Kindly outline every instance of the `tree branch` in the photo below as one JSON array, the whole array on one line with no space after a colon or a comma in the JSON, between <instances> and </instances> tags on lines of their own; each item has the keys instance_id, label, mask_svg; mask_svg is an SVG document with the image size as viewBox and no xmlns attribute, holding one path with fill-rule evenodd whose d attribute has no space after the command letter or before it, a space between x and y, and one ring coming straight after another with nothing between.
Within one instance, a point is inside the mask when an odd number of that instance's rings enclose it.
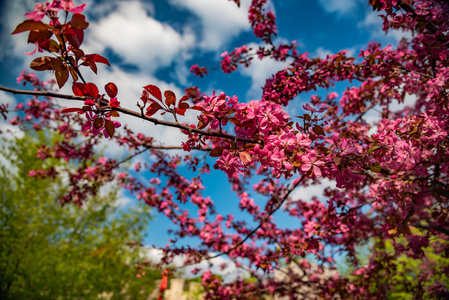
<instances>
[{"instance_id":1,"label":"tree branch","mask_svg":"<svg viewBox=\"0 0 449 300\"><path fill-rule=\"evenodd\" d=\"M246 143L259 143L258 141L247 138L240 137L225 133L219 132L207 131L195 128L175 122L166 121L151 117L145 116L144 114L140 113L124 108L118 107L120 108L109 108L112 110L148 121L156 125L163 125L169 127L179 128L179 129L197 133L204 136L217 137L228 139L234 141L238 141ZM92 99L92 97L68 95L44 91L31 91L15 89L10 88L6 87L0 86L0 90L1 90L15 94L29 95L51 97L65 99L70 100L74 100L83 101L88 99Z\"/></svg>"},{"instance_id":2,"label":"tree branch","mask_svg":"<svg viewBox=\"0 0 449 300\"><path fill-rule=\"evenodd\" d=\"M420 229L429 230L434 230L438 232L442 233L448 236L449 236L449 228L448 228L441 226L436 225L434 226L426 225L418 223L413 223L415 224L411 224L412 226Z\"/></svg>"},{"instance_id":3,"label":"tree branch","mask_svg":"<svg viewBox=\"0 0 449 300\"><path fill-rule=\"evenodd\" d=\"M211 259L227 254L228 254L239 247L254 234L257 230L261 228L266 221L282 206L287 199L291 193L302 181L305 177L303 174L300 179L291 187L289 188L288 192L284 195L283 199L279 202L275 209L274 209L260 222L258 226L254 229L241 241L236 245L225 252L222 252L218 254L211 257L207 257L208 260Z\"/></svg>"},{"instance_id":4,"label":"tree branch","mask_svg":"<svg viewBox=\"0 0 449 300\"><path fill-rule=\"evenodd\" d=\"M356 122L360 121L363 116L376 105L375 104L374 102L370 104L371 105L367 107L355 120L355 122Z\"/></svg>"},{"instance_id":5,"label":"tree branch","mask_svg":"<svg viewBox=\"0 0 449 300\"><path fill-rule=\"evenodd\" d=\"M22 95L32 95L37 96L52 97L71 100L81 100L83 101L91 98L92 97L80 96L68 95L51 92L45 91L32 91L16 89L0 86L0 90L1 90L15 94Z\"/></svg>"}]
</instances>

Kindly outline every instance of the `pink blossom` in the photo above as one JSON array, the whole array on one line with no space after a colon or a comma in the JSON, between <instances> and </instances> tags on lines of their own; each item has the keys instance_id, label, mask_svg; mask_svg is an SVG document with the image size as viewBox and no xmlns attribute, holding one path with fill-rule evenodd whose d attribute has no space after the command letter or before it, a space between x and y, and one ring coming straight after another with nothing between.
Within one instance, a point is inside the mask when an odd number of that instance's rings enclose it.
<instances>
[{"instance_id":1,"label":"pink blossom","mask_svg":"<svg viewBox=\"0 0 449 300\"><path fill-rule=\"evenodd\" d=\"M307 172L312 169L313 174L317 177L321 177L322 173L320 167L324 165L325 163L317 158L317 154L314 150L302 156L302 160L304 163L301 167L301 171Z\"/></svg>"}]
</instances>

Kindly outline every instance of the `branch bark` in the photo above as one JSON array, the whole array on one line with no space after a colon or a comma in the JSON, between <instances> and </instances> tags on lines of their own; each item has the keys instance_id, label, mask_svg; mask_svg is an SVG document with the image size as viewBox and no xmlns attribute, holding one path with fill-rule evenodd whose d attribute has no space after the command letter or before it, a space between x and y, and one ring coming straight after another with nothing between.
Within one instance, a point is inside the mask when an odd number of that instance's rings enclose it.
<instances>
[{"instance_id":1,"label":"branch bark","mask_svg":"<svg viewBox=\"0 0 449 300\"><path fill-rule=\"evenodd\" d=\"M225 138L230 140L243 142L246 143L259 143L259 141L246 138L240 137L225 133L221 132L206 131L175 122L166 121L151 117L146 116L142 113L139 113L129 109L118 107L120 108L109 108L112 110L148 121L156 125L163 125L168 127L172 127L191 132L197 133L204 136ZM0 86L0 90L1 90L15 94L28 95L50 97L71 100L84 101L92 97L78 96L68 95L44 91L32 91L15 89L2 86Z\"/></svg>"}]
</instances>

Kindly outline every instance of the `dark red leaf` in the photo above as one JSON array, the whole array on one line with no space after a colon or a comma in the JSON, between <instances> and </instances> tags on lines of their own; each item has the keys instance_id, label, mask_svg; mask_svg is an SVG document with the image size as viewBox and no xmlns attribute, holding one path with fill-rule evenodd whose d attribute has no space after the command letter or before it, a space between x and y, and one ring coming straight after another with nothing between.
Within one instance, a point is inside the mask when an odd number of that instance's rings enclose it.
<instances>
[{"instance_id":1,"label":"dark red leaf","mask_svg":"<svg viewBox=\"0 0 449 300\"><path fill-rule=\"evenodd\" d=\"M115 132L115 127L112 121L110 120L105 120L105 128L109 136L112 138Z\"/></svg>"},{"instance_id":2,"label":"dark red leaf","mask_svg":"<svg viewBox=\"0 0 449 300\"><path fill-rule=\"evenodd\" d=\"M89 65L92 71L96 74L97 74L97 67L95 63L94 62L90 62Z\"/></svg>"},{"instance_id":3,"label":"dark red leaf","mask_svg":"<svg viewBox=\"0 0 449 300\"><path fill-rule=\"evenodd\" d=\"M47 25L46 25L40 21L29 20L25 20L25 21L19 24L11 34L15 34L20 33L26 31L46 31L52 26L47 27Z\"/></svg>"},{"instance_id":4,"label":"dark red leaf","mask_svg":"<svg viewBox=\"0 0 449 300\"><path fill-rule=\"evenodd\" d=\"M99 94L99 91L95 84L88 82L85 86L87 93L87 95L94 97L94 98L98 98Z\"/></svg>"},{"instance_id":5,"label":"dark red leaf","mask_svg":"<svg viewBox=\"0 0 449 300\"><path fill-rule=\"evenodd\" d=\"M119 117L120 116L118 112L116 111L110 111L108 114L108 116L115 117Z\"/></svg>"},{"instance_id":6,"label":"dark red leaf","mask_svg":"<svg viewBox=\"0 0 449 300\"><path fill-rule=\"evenodd\" d=\"M176 97L173 91L168 90L164 92L165 100L165 104L168 106L174 105L176 101Z\"/></svg>"},{"instance_id":7,"label":"dark red leaf","mask_svg":"<svg viewBox=\"0 0 449 300\"><path fill-rule=\"evenodd\" d=\"M187 109L191 106L189 104L184 102L185 103L180 103L178 106L179 109Z\"/></svg>"},{"instance_id":8,"label":"dark red leaf","mask_svg":"<svg viewBox=\"0 0 449 300\"><path fill-rule=\"evenodd\" d=\"M218 147L214 148L214 149L210 151L209 155L212 157L217 157L221 156L224 149L228 149L225 147Z\"/></svg>"},{"instance_id":9,"label":"dark red leaf","mask_svg":"<svg viewBox=\"0 0 449 300\"><path fill-rule=\"evenodd\" d=\"M77 29L84 29L88 28L89 23L85 21L85 16L81 14L74 14L70 22L72 28Z\"/></svg>"},{"instance_id":10,"label":"dark red leaf","mask_svg":"<svg viewBox=\"0 0 449 300\"><path fill-rule=\"evenodd\" d=\"M72 92L73 90L74 95L79 96L84 96L87 91L86 90L84 83L73 83L72 88Z\"/></svg>"},{"instance_id":11,"label":"dark red leaf","mask_svg":"<svg viewBox=\"0 0 449 300\"><path fill-rule=\"evenodd\" d=\"M144 103L144 105L147 101L148 103L148 93L145 89L143 92L142 90L142 94L140 98Z\"/></svg>"},{"instance_id":12,"label":"dark red leaf","mask_svg":"<svg viewBox=\"0 0 449 300\"><path fill-rule=\"evenodd\" d=\"M244 151L240 152L239 151L239 156L242 162L245 163L251 162L252 159L250 154L248 152Z\"/></svg>"},{"instance_id":13,"label":"dark red leaf","mask_svg":"<svg viewBox=\"0 0 449 300\"><path fill-rule=\"evenodd\" d=\"M84 37L84 33L83 30L76 29L70 28L65 31L67 39L70 35L71 36L73 40L74 39L77 41L73 41L79 45L81 45L83 41ZM79 47L78 47L74 49L79 49Z\"/></svg>"},{"instance_id":14,"label":"dark red leaf","mask_svg":"<svg viewBox=\"0 0 449 300\"><path fill-rule=\"evenodd\" d=\"M94 127L97 129L99 129L103 127L104 123L104 119L103 118L99 118L99 117L95 119L94 122Z\"/></svg>"},{"instance_id":15,"label":"dark red leaf","mask_svg":"<svg viewBox=\"0 0 449 300\"><path fill-rule=\"evenodd\" d=\"M37 71L41 71L48 70L52 69L52 62L53 62L58 59L52 57L44 56L45 57L40 57L33 60L30 65L30 68Z\"/></svg>"},{"instance_id":16,"label":"dark red leaf","mask_svg":"<svg viewBox=\"0 0 449 300\"><path fill-rule=\"evenodd\" d=\"M110 64L108 60L104 57L98 54L89 54L84 56L85 59L91 61L105 64L109 66L110 66Z\"/></svg>"},{"instance_id":17,"label":"dark red leaf","mask_svg":"<svg viewBox=\"0 0 449 300\"><path fill-rule=\"evenodd\" d=\"M158 112L160 110L158 109L148 109L146 113L144 114L147 116L151 116Z\"/></svg>"},{"instance_id":18,"label":"dark red leaf","mask_svg":"<svg viewBox=\"0 0 449 300\"><path fill-rule=\"evenodd\" d=\"M151 104L147 109L147 110L150 109L162 109L163 107L159 104L156 102L152 102Z\"/></svg>"},{"instance_id":19,"label":"dark red leaf","mask_svg":"<svg viewBox=\"0 0 449 300\"><path fill-rule=\"evenodd\" d=\"M48 48L48 51L53 52L58 52L59 50L59 45L55 40L51 39L50 40L50 44Z\"/></svg>"},{"instance_id":20,"label":"dark red leaf","mask_svg":"<svg viewBox=\"0 0 449 300\"><path fill-rule=\"evenodd\" d=\"M190 97L188 95L184 95L179 101L179 103L181 103L188 100Z\"/></svg>"},{"instance_id":21,"label":"dark red leaf","mask_svg":"<svg viewBox=\"0 0 449 300\"><path fill-rule=\"evenodd\" d=\"M202 119L200 120L199 121L197 127L199 129L204 129L210 122L210 120L206 122L205 123Z\"/></svg>"},{"instance_id":22,"label":"dark red leaf","mask_svg":"<svg viewBox=\"0 0 449 300\"><path fill-rule=\"evenodd\" d=\"M86 61L81 64L81 65L88 66L89 66L96 75L97 72L97 67L95 63L95 62L88 60L90 61Z\"/></svg>"},{"instance_id":23,"label":"dark red leaf","mask_svg":"<svg viewBox=\"0 0 449 300\"><path fill-rule=\"evenodd\" d=\"M84 112L83 109L77 108L68 108L64 109L60 112L63 113L79 112Z\"/></svg>"},{"instance_id":24,"label":"dark red leaf","mask_svg":"<svg viewBox=\"0 0 449 300\"><path fill-rule=\"evenodd\" d=\"M325 133L323 129L323 128L317 125L312 128L314 129L312 129L315 134L320 135L325 135Z\"/></svg>"},{"instance_id":25,"label":"dark red leaf","mask_svg":"<svg viewBox=\"0 0 449 300\"><path fill-rule=\"evenodd\" d=\"M240 122L237 118L233 117L235 118L230 118L229 121L236 126L241 126L241 123Z\"/></svg>"},{"instance_id":26,"label":"dark red leaf","mask_svg":"<svg viewBox=\"0 0 449 300\"><path fill-rule=\"evenodd\" d=\"M105 85L105 90L109 97L111 98L115 98L118 92L118 88L117 87L114 83L110 82Z\"/></svg>"},{"instance_id":27,"label":"dark red leaf","mask_svg":"<svg viewBox=\"0 0 449 300\"><path fill-rule=\"evenodd\" d=\"M162 102L162 94L160 90L157 86L153 85L146 85L148 86L144 86L144 89L148 91L151 95L157 99Z\"/></svg>"},{"instance_id":28,"label":"dark red leaf","mask_svg":"<svg viewBox=\"0 0 449 300\"><path fill-rule=\"evenodd\" d=\"M28 41L26 42L34 44L35 43L41 43L46 40L47 40L51 37L53 33L49 31L45 30L47 31L30 31L29 35L28 36ZM41 47L42 49L42 45L40 45Z\"/></svg>"},{"instance_id":29,"label":"dark red leaf","mask_svg":"<svg viewBox=\"0 0 449 300\"><path fill-rule=\"evenodd\" d=\"M55 74L56 78L59 88L62 88L67 81L69 76L69 72L66 66L65 67L64 65L59 68L55 70Z\"/></svg>"},{"instance_id":30,"label":"dark red leaf","mask_svg":"<svg viewBox=\"0 0 449 300\"><path fill-rule=\"evenodd\" d=\"M69 28L66 33L66 38L71 45L76 49L79 49L81 44L76 35L75 31L72 29L70 30Z\"/></svg>"},{"instance_id":31,"label":"dark red leaf","mask_svg":"<svg viewBox=\"0 0 449 300\"><path fill-rule=\"evenodd\" d=\"M180 115L184 116L186 111L186 109L183 109L175 108L175 112Z\"/></svg>"},{"instance_id":32,"label":"dark red leaf","mask_svg":"<svg viewBox=\"0 0 449 300\"><path fill-rule=\"evenodd\" d=\"M81 57L85 56L84 55L84 52L80 49L72 49L71 51L74 53L76 60L77 61L81 59Z\"/></svg>"},{"instance_id":33,"label":"dark red leaf","mask_svg":"<svg viewBox=\"0 0 449 300\"><path fill-rule=\"evenodd\" d=\"M75 82L78 80L78 74L77 74L75 69L71 66L69 66L69 71L72 77L74 83Z\"/></svg>"}]
</instances>

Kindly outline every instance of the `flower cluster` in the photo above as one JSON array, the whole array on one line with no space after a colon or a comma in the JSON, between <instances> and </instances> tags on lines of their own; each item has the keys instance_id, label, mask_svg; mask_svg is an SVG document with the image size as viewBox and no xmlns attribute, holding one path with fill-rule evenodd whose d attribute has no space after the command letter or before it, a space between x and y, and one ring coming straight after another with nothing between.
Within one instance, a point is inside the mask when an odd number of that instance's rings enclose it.
<instances>
[{"instance_id":1,"label":"flower cluster","mask_svg":"<svg viewBox=\"0 0 449 300\"><path fill-rule=\"evenodd\" d=\"M54 70L59 87L65 83L69 75L73 77L73 98L84 102L84 107L62 109L49 98L41 102L36 98L16 106L20 115L9 121L16 126L34 122L33 129L57 130L67 138L53 147L42 147L38 154L41 159L55 158L76 161L76 170L67 170L69 188L59 201L81 205L88 196L95 195L103 184L114 180L137 198L168 218L176 228L170 232L174 236L163 250L162 264L169 265L182 254L187 266L212 258L212 253L223 255L258 280L250 281L241 279L225 282L207 270L201 277L209 298L261 298L267 293L298 299L302 288L313 290L325 298L387 298L398 285L394 276L384 276L393 270L406 278L407 272L415 272L418 282L406 284L419 295L447 295L447 286L431 280L447 270L447 264L440 268L426 254L430 247L438 256L448 252L449 162L447 158L449 123L448 95L449 69L448 59L449 5L441 1L424 0L412 1L370 0L374 9L382 12L384 31L400 28L414 33L394 47L372 42L355 59L345 50L322 58L300 53L295 42L273 45L277 29L274 14L266 9L267 0L253 0L249 9L249 19L255 35L266 43L256 50L243 46L222 54L221 66L224 73L232 73L239 64L248 66L253 56L285 62L286 66L266 80L262 98L245 102L222 93L204 96L196 86L186 90L187 95L177 101L173 91L162 91L155 85L145 85L138 112L122 109L117 99L118 88L112 83L105 85L106 99L93 83L81 83L80 65L88 66L96 73L96 62L107 63L104 58L95 54L85 55L80 46L87 23L81 13L85 6L75 7L71 1L60 1L38 5L14 33L27 31L40 50L55 54L34 59L32 66L35 70ZM121 124L112 120L119 111L153 123L179 128L188 138L174 147L188 152L184 155L169 155L165 150L173 147L163 146L154 138L127 128L116 130ZM208 159L196 151L205 151L214 158L213 167L225 173L236 198L228 201L240 208L242 216L220 214L212 198L205 196L202 176L211 170ZM113 142L131 152L129 157L119 162L107 158L93 159L102 133ZM354 270L349 278L337 273L333 253L345 253ZM22 73L18 80L28 82L42 92L53 89L53 82L43 83L33 73ZM118 171L119 164L147 151L151 159L139 161L133 170ZM192 109L199 112L197 124L179 123L176 117ZM374 245L370 259L362 264L358 258L360 248L366 244ZM74 13L66 24L57 24L54 13L58 10ZM30 171L31 177L50 177L63 170L50 169ZM401 261L409 257L427 268L407 269ZM176 241L189 238L200 241L198 246L179 247ZM207 69L194 65L190 71L199 76L207 76ZM174 122L154 118L157 112L172 114ZM349 84L340 96L332 90L333 84ZM311 98L307 103L296 104L298 95L305 93ZM280 218L275 213L292 220L287 227L276 222ZM303 187L321 191L322 195L310 197ZM280 271L284 277L264 276L271 271ZM289 115L291 104L300 111L298 116ZM61 39L57 45L48 40L55 34ZM305 255L314 255L314 264L304 260ZM45 15L53 19L45 26L41 21ZM328 90L326 97L314 90ZM82 164L83 160L96 161L92 164Z\"/></svg>"}]
</instances>

